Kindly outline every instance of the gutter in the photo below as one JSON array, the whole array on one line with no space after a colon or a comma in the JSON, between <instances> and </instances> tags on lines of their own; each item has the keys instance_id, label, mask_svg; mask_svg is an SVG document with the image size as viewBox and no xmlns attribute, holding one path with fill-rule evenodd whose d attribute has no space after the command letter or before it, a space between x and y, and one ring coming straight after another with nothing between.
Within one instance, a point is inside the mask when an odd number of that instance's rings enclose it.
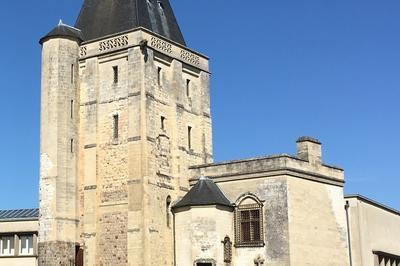
<instances>
[{"instance_id":1,"label":"gutter","mask_svg":"<svg viewBox=\"0 0 400 266\"><path fill-rule=\"evenodd\" d=\"M348 212L349 206L349 201L346 201L345 207L346 215L347 228L348 240L348 244L349 258L350 266L352 266L352 257L351 240L351 236L349 222L349 210Z\"/></svg>"}]
</instances>

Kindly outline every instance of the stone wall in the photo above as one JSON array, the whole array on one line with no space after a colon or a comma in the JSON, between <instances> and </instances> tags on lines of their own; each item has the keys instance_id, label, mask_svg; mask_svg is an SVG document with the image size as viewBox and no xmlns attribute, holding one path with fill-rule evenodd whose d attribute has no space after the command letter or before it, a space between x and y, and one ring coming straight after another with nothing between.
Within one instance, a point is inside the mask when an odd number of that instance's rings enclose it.
<instances>
[{"instance_id":1,"label":"stone wall","mask_svg":"<svg viewBox=\"0 0 400 266\"><path fill-rule=\"evenodd\" d=\"M39 243L39 265L53 265L60 254L60 262L67 263L75 254L74 248L65 248L70 245L74 247L77 240L77 226L78 222L77 211L78 196L77 191L77 149L78 145L77 130L79 124L78 115L79 108L77 103L79 79L78 70L78 61L79 47L77 42L67 39L48 39L43 43L42 56L42 77L41 100L41 134L40 191Z\"/></svg>"},{"instance_id":2,"label":"stone wall","mask_svg":"<svg viewBox=\"0 0 400 266\"><path fill-rule=\"evenodd\" d=\"M80 228L81 244L85 246L85 261L87 265L106 265L110 258L116 257L115 263L119 265L173 265L173 246L172 227L168 226L167 217L172 217L166 201L169 196L173 203L189 189L188 166L192 164L207 163L211 161L211 123L209 101L209 74L205 71L182 62L167 52L151 46L142 47L138 46L143 37L149 38L149 34L139 31L128 34L130 46L120 49L94 54L96 42L84 45L89 52L82 56L80 63L80 120L79 135L80 139L79 156ZM114 138L114 115L118 115L118 139ZM188 147L188 126L193 128L191 139L192 148ZM190 98L186 93L186 79L190 79ZM118 67L118 83L114 82L114 67ZM114 247L119 251L105 251L106 247ZM160 123L164 116L164 128ZM112 226L119 230L113 231Z\"/></svg>"},{"instance_id":3,"label":"stone wall","mask_svg":"<svg viewBox=\"0 0 400 266\"><path fill-rule=\"evenodd\" d=\"M39 252L38 264L44 266L52 266L57 265L66 266L75 265L75 243L59 241L51 241L53 242L38 243L38 254Z\"/></svg>"}]
</instances>

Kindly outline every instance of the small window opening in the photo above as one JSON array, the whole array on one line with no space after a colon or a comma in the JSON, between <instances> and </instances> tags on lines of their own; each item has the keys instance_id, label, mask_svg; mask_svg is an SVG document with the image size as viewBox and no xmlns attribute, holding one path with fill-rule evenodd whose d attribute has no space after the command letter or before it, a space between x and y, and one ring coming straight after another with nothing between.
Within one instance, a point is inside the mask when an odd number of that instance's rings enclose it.
<instances>
[{"instance_id":1,"label":"small window opening","mask_svg":"<svg viewBox=\"0 0 400 266\"><path fill-rule=\"evenodd\" d=\"M70 118L73 119L73 114L74 108L73 104L74 106L74 102L72 99L70 102Z\"/></svg>"},{"instance_id":2,"label":"small window opening","mask_svg":"<svg viewBox=\"0 0 400 266\"><path fill-rule=\"evenodd\" d=\"M189 126L188 129L188 147L190 151L192 148L192 127Z\"/></svg>"},{"instance_id":3,"label":"small window opening","mask_svg":"<svg viewBox=\"0 0 400 266\"><path fill-rule=\"evenodd\" d=\"M114 84L117 84L119 80L118 66L113 66L113 78Z\"/></svg>"},{"instance_id":4,"label":"small window opening","mask_svg":"<svg viewBox=\"0 0 400 266\"><path fill-rule=\"evenodd\" d=\"M119 135L118 126L119 128L119 117L118 115L114 115L113 118L113 135L114 139L118 139Z\"/></svg>"},{"instance_id":5,"label":"small window opening","mask_svg":"<svg viewBox=\"0 0 400 266\"><path fill-rule=\"evenodd\" d=\"M164 10L164 6L162 2L160 1L158 1L158 2L160 9Z\"/></svg>"},{"instance_id":6,"label":"small window opening","mask_svg":"<svg viewBox=\"0 0 400 266\"><path fill-rule=\"evenodd\" d=\"M189 97L190 97L190 90L191 80L187 79L186 82L186 96Z\"/></svg>"},{"instance_id":7,"label":"small window opening","mask_svg":"<svg viewBox=\"0 0 400 266\"><path fill-rule=\"evenodd\" d=\"M166 221L167 225L170 229L171 226L170 215L171 197L169 195L166 200Z\"/></svg>"},{"instance_id":8,"label":"small window opening","mask_svg":"<svg viewBox=\"0 0 400 266\"><path fill-rule=\"evenodd\" d=\"M74 64L72 64L71 67L71 84L75 83L74 82Z\"/></svg>"},{"instance_id":9,"label":"small window opening","mask_svg":"<svg viewBox=\"0 0 400 266\"><path fill-rule=\"evenodd\" d=\"M161 129L164 130L165 130L165 126L166 118L162 116L161 117Z\"/></svg>"},{"instance_id":10,"label":"small window opening","mask_svg":"<svg viewBox=\"0 0 400 266\"><path fill-rule=\"evenodd\" d=\"M74 139L71 139L70 142L70 152L73 153L74 151Z\"/></svg>"},{"instance_id":11,"label":"small window opening","mask_svg":"<svg viewBox=\"0 0 400 266\"><path fill-rule=\"evenodd\" d=\"M75 248L75 265L78 266L83 266L84 264L84 252L83 248L82 248L78 245L76 245Z\"/></svg>"},{"instance_id":12,"label":"small window opening","mask_svg":"<svg viewBox=\"0 0 400 266\"><path fill-rule=\"evenodd\" d=\"M158 75L157 73L158 76L157 78L158 82L159 87L161 84L162 68L160 67L158 67Z\"/></svg>"}]
</instances>

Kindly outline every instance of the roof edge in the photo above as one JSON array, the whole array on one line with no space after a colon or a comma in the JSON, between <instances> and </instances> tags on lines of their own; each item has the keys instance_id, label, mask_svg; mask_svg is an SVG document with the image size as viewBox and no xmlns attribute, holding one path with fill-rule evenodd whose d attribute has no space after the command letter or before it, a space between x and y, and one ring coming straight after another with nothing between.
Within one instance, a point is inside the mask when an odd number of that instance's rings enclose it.
<instances>
[{"instance_id":1,"label":"roof edge","mask_svg":"<svg viewBox=\"0 0 400 266\"><path fill-rule=\"evenodd\" d=\"M309 161L301 159L296 156L284 153L282 154L276 154L263 156L244 159L232 160L224 161L213 163L202 164L190 166L189 169L194 169L210 167L215 166L227 165L232 164L249 162L261 160L276 159L282 158L286 158L304 162L309 162ZM344 169L340 167L323 163L321 165L325 167L333 169L344 172Z\"/></svg>"},{"instance_id":2,"label":"roof edge","mask_svg":"<svg viewBox=\"0 0 400 266\"><path fill-rule=\"evenodd\" d=\"M365 196L358 194L348 194L350 195L345 195L344 198L347 199L355 198L362 201L370 204L374 206L385 210L392 213L400 216L400 211L398 210L383 204L369 198Z\"/></svg>"}]
</instances>

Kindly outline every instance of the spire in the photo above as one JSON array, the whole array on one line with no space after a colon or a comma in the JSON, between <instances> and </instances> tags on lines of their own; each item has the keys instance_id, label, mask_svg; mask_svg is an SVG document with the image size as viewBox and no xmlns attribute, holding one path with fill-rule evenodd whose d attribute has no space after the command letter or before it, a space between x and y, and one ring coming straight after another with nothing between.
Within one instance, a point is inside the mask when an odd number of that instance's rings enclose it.
<instances>
[{"instance_id":1,"label":"spire","mask_svg":"<svg viewBox=\"0 0 400 266\"><path fill-rule=\"evenodd\" d=\"M81 30L86 41L129 30L140 27L146 28L151 31L183 45L186 45L170 4L168 0L85 0L76 23L75 27Z\"/></svg>"}]
</instances>

